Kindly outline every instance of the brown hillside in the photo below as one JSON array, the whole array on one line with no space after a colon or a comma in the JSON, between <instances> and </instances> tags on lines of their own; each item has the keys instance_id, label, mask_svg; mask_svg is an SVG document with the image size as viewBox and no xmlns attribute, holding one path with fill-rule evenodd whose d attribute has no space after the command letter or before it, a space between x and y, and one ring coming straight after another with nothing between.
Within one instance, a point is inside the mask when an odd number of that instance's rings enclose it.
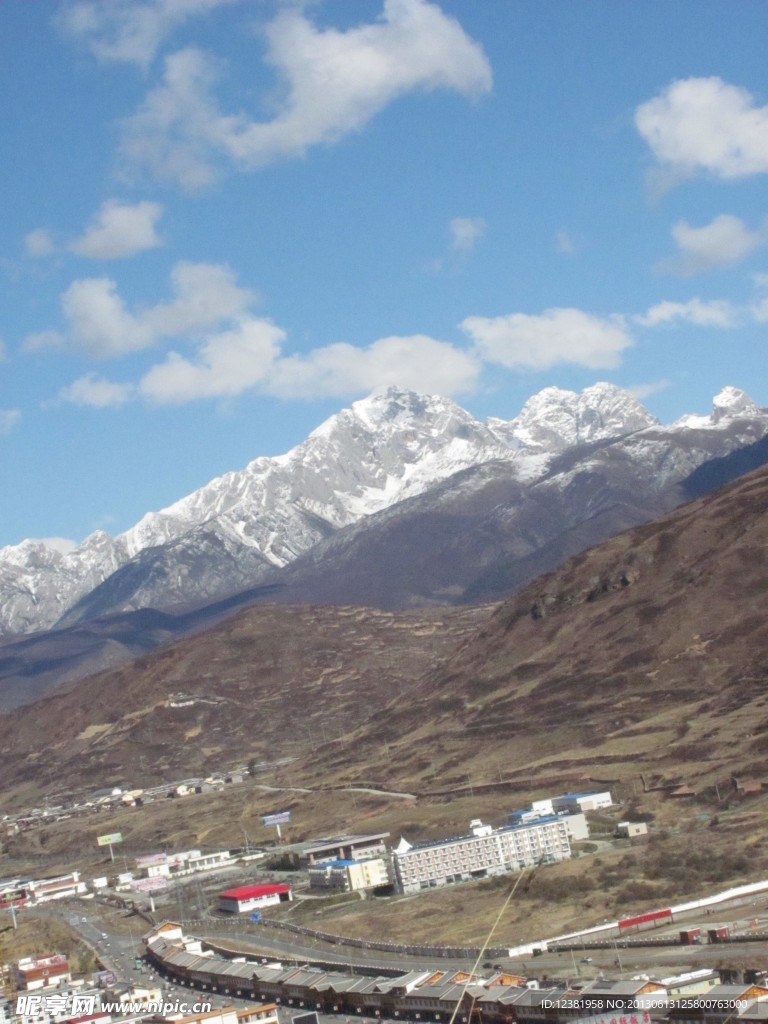
<instances>
[{"instance_id":1,"label":"brown hillside","mask_svg":"<svg viewBox=\"0 0 768 1024\"><path fill-rule=\"evenodd\" d=\"M503 778L526 791L578 783L580 779L632 781L633 791L643 784L688 784L697 792L738 772L753 780L768 779L765 755L768 750L768 470L762 469L720 491L570 559L560 570L538 579L502 605L450 660L435 668L413 701L393 703L385 719L387 734L398 739L398 756L376 776L390 785L404 772L401 784L412 781L414 749L431 765L425 781L433 788L476 786Z\"/></svg>"},{"instance_id":2,"label":"brown hillside","mask_svg":"<svg viewBox=\"0 0 768 1024\"><path fill-rule=\"evenodd\" d=\"M0 783L13 803L33 806L43 790L52 802L64 794L111 786L143 786L232 768L235 764L300 756L324 742L337 751L348 733L361 727L399 694L407 695L419 678L489 617L490 608L393 613L361 608L307 608L259 606L243 611L216 628L172 643L125 666L105 671L0 717L4 739L0 753ZM169 706L169 698L182 694L196 701L184 706Z\"/></svg>"},{"instance_id":3,"label":"brown hillside","mask_svg":"<svg viewBox=\"0 0 768 1024\"><path fill-rule=\"evenodd\" d=\"M206 633L173 644L126 667L101 674L4 718L4 749L0 757L0 783L22 795L25 781L50 792L109 784L140 784L207 772L251 759L299 758L281 780L287 785L344 785L353 783L437 793L481 792L482 787L502 787L506 798L594 781L639 786L687 784L698 794L714 783L729 786L732 772L762 780L768 740L768 514L768 469L760 470L719 492L573 558L558 571L533 582L499 608L388 613L350 608L256 607ZM168 696L180 691L205 699L189 707L168 708Z\"/></svg>"}]
</instances>

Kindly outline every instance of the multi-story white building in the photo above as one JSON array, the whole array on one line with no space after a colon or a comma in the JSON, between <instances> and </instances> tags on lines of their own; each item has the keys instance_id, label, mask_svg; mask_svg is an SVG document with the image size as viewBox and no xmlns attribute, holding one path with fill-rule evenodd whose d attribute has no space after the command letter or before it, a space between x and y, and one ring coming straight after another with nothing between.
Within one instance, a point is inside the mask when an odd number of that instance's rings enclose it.
<instances>
[{"instance_id":1,"label":"multi-story white building","mask_svg":"<svg viewBox=\"0 0 768 1024\"><path fill-rule=\"evenodd\" d=\"M537 809L537 804L533 804L531 810L525 811L514 811L508 815L507 823L509 826L528 825L540 821L544 818L561 817L566 825L570 842L589 839L589 828L584 812L572 813L566 811L545 813ZM552 801L547 801L542 803L548 803Z\"/></svg>"},{"instance_id":2,"label":"multi-story white building","mask_svg":"<svg viewBox=\"0 0 768 1024\"><path fill-rule=\"evenodd\" d=\"M310 888L334 889L340 891L355 891L387 885L390 880L386 861L380 857L365 860L341 859L320 862L309 867L308 871Z\"/></svg>"},{"instance_id":3,"label":"multi-story white building","mask_svg":"<svg viewBox=\"0 0 768 1024\"><path fill-rule=\"evenodd\" d=\"M12 965L12 970L15 988L20 991L29 992L66 984L72 981L67 957L61 953L36 958L32 957L26 957L19 960Z\"/></svg>"},{"instance_id":4,"label":"multi-story white building","mask_svg":"<svg viewBox=\"0 0 768 1024\"><path fill-rule=\"evenodd\" d=\"M470 823L470 833L462 836L412 845L403 838L393 853L393 867L398 886L407 894L423 889L517 871L536 864L558 861L569 858L571 854L567 828L563 817L553 816L548 818L537 818L534 822L511 825L495 830L476 819Z\"/></svg>"}]
</instances>

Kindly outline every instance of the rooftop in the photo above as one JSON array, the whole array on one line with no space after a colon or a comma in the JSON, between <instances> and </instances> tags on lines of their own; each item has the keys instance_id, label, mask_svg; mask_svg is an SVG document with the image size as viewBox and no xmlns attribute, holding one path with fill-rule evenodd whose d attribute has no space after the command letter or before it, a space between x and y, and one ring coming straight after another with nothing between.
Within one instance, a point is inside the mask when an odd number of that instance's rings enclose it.
<instances>
[{"instance_id":1,"label":"rooftop","mask_svg":"<svg viewBox=\"0 0 768 1024\"><path fill-rule=\"evenodd\" d=\"M348 867L366 862L352 859L331 859L326 861L318 862L314 867Z\"/></svg>"},{"instance_id":2,"label":"rooftop","mask_svg":"<svg viewBox=\"0 0 768 1024\"><path fill-rule=\"evenodd\" d=\"M533 820L518 824L506 825L496 829L486 836L478 836L473 833L468 833L410 844L409 849L418 850L460 842L492 837L496 835L517 832L531 831L545 824L562 822L564 820L562 816L555 814L537 817Z\"/></svg>"},{"instance_id":3,"label":"rooftop","mask_svg":"<svg viewBox=\"0 0 768 1024\"><path fill-rule=\"evenodd\" d=\"M269 883L267 884L258 884L239 887L220 893L219 898L241 900L290 892L290 885L286 883Z\"/></svg>"}]
</instances>

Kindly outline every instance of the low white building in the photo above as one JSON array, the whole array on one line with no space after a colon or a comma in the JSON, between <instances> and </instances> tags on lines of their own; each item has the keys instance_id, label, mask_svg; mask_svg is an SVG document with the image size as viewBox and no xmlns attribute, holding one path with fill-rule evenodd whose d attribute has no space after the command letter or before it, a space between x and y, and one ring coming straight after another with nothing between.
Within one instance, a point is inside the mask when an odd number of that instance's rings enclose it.
<instances>
[{"instance_id":1,"label":"low white building","mask_svg":"<svg viewBox=\"0 0 768 1024\"><path fill-rule=\"evenodd\" d=\"M229 890L220 894L218 900L218 909L225 912L240 914L257 910L286 901L293 900L291 886L286 883L273 883L244 886Z\"/></svg>"},{"instance_id":2,"label":"low white building","mask_svg":"<svg viewBox=\"0 0 768 1024\"><path fill-rule=\"evenodd\" d=\"M531 802L530 808L533 813L539 816L552 815L554 811L552 798L549 798Z\"/></svg>"},{"instance_id":3,"label":"low white building","mask_svg":"<svg viewBox=\"0 0 768 1024\"><path fill-rule=\"evenodd\" d=\"M239 1009L234 1006L225 1006L205 1012L193 1015L172 1014L154 1018L173 1024L278 1024L277 1009L274 1004L260 1004Z\"/></svg>"},{"instance_id":4,"label":"low white building","mask_svg":"<svg viewBox=\"0 0 768 1024\"><path fill-rule=\"evenodd\" d=\"M209 853L202 853L198 848L173 854L159 853L136 857L137 870L142 878L166 878L187 876L195 873L215 870L232 865L235 859L229 850L221 850Z\"/></svg>"},{"instance_id":5,"label":"low white building","mask_svg":"<svg viewBox=\"0 0 768 1024\"><path fill-rule=\"evenodd\" d=\"M294 858L304 867L308 867L318 862L333 859L363 860L387 855L386 839L391 835L388 831L383 833L362 835L339 835L308 843L297 844L294 851Z\"/></svg>"},{"instance_id":6,"label":"low white building","mask_svg":"<svg viewBox=\"0 0 768 1024\"><path fill-rule=\"evenodd\" d=\"M27 887L30 899L39 904L45 902L56 899L61 899L83 894L87 892L87 884L80 880L80 875L78 871L73 871L65 875L52 878L32 880L27 883Z\"/></svg>"},{"instance_id":7,"label":"low white building","mask_svg":"<svg viewBox=\"0 0 768 1024\"><path fill-rule=\"evenodd\" d=\"M625 821L617 823L617 833L620 837L631 838L647 835L648 831L648 825L644 822L633 822Z\"/></svg>"},{"instance_id":8,"label":"low white building","mask_svg":"<svg viewBox=\"0 0 768 1024\"><path fill-rule=\"evenodd\" d=\"M613 806L612 796L609 791L595 792L570 793L559 796L552 799L552 806L555 813L564 811L574 813L592 811Z\"/></svg>"}]
</instances>

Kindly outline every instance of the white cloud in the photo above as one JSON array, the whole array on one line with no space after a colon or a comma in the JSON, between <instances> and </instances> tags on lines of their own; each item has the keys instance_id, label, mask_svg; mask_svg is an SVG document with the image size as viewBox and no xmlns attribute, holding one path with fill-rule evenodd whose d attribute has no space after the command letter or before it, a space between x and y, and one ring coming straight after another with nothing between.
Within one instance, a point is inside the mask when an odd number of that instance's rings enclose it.
<instances>
[{"instance_id":1,"label":"white cloud","mask_svg":"<svg viewBox=\"0 0 768 1024\"><path fill-rule=\"evenodd\" d=\"M284 10L264 29L268 43L267 62L274 68L286 96L274 119L264 122L251 121L246 114L222 114L212 94L217 72L213 62L197 49L184 49L167 58L163 83L149 93L142 108L124 124L123 156L161 178L176 180L189 189L205 185L215 177L217 160L229 159L242 168L254 168L280 158L300 156L312 145L333 142L349 132L359 130L390 102L409 91L450 88L466 95L489 91L492 72L481 47L465 34L459 23L426 0L385 0L381 20L343 31L318 28L295 8Z\"/></svg>"},{"instance_id":2,"label":"white cloud","mask_svg":"<svg viewBox=\"0 0 768 1024\"><path fill-rule=\"evenodd\" d=\"M666 378L653 382L635 385L624 388L637 399L641 401L655 394L667 389L672 384L671 380Z\"/></svg>"},{"instance_id":3,"label":"white cloud","mask_svg":"<svg viewBox=\"0 0 768 1024\"><path fill-rule=\"evenodd\" d=\"M89 373L73 382L59 392L59 399L73 404L99 408L113 407L122 405L133 397L135 392L134 385L127 383L115 383L93 373Z\"/></svg>"},{"instance_id":4,"label":"white cloud","mask_svg":"<svg viewBox=\"0 0 768 1024\"><path fill-rule=\"evenodd\" d=\"M64 345L66 340L62 334L54 330L47 330L28 334L23 341L22 348L23 352L33 352L51 348L60 347Z\"/></svg>"},{"instance_id":5,"label":"white cloud","mask_svg":"<svg viewBox=\"0 0 768 1024\"><path fill-rule=\"evenodd\" d=\"M155 55L165 38L187 19L205 13L232 0L108 0L80 0L62 6L58 19L61 26L69 35L84 42L99 60L130 62L146 67Z\"/></svg>"},{"instance_id":6,"label":"white cloud","mask_svg":"<svg viewBox=\"0 0 768 1024\"><path fill-rule=\"evenodd\" d=\"M753 303L750 308L750 313L755 321L761 323L768 322L768 296L759 296ZM768 289L768 273L754 273L752 280L755 288L759 293Z\"/></svg>"},{"instance_id":7,"label":"white cloud","mask_svg":"<svg viewBox=\"0 0 768 1024\"><path fill-rule=\"evenodd\" d=\"M55 537L29 538L30 542L35 543L43 544L47 547L56 551L64 555L71 553L78 545L76 541L66 538L54 536Z\"/></svg>"},{"instance_id":8,"label":"white cloud","mask_svg":"<svg viewBox=\"0 0 768 1024\"><path fill-rule=\"evenodd\" d=\"M696 297L684 303L669 301L664 301L649 308L646 314L633 318L645 326L656 326L677 321L687 322L703 327L731 328L738 324L738 310L725 300L714 300L704 301Z\"/></svg>"},{"instance_id":9,"label":"white cloud","mask_svg":"<svg viewBox=\"0 0 768 1024\"><path fill-rule=\"evenodd\" d=\"M718 77L690 78L673 82L659 95L639 106L634 114L636 127L651 149L658 163L679 180L704 172L726 179L731 179L768 172L768 106L759 107L746 89L726 83Z\"/></svg>"},{"instance_id":10,"label":"white cloud","mask_svg":"<svg viewBox=\"0 0 768 1024\"><path fill-rule=\"evenodd\" d=\"M622 317L617 315L603 319L574 308L552 308L537 316L517 313L492 318L468 317L459 325L470 335L483 359L511 368L546 369L561 363L571 363L593 369L612 369L620 364L622 351L633 344Z\"/></svg>"},{"instance_id":11,"label":"white cloud","mask_svg":"<svg viewBox=\"0 0 768 1024\"><path fill-rule=\"evenodd\" d=\"M475 355L425 335L380 338L365 349L346 343L332 344L305 354L281 358L280 351L286 336L284 331L266 319L244 318L234 329L208 337L189 358L173 352L147 372L137 384L112 382L91 372L59 392L60 400L95 407L117 406L140 397L153 404L182 404L201 399L234 397L252 390L287 399L359 395L393 383L423 391L452 394L473 389L481 371L481 364Z\"/></svg>"},{"instance_id":12,"label":"white cloud","mask_svg":"<svg viewBox=\"0 0 768 1024\"><path fill-rule=\"evenodd\" d=\"M462 217L456 217L451 220L449 227L451 238L451 247L454 252L466 253L471 252L477 242L485 233L487 225L484 219L479 217L472 218Z\"/></svg>"},{"instance_id":13,"label":"white cloud","mask_svg":"<svg viewBox=\"0 0 768 1024\"><path fill-rule=\"evenodd\" d=\"M226 148L225 139L239 122L238 118L227 118L220 114L211 95L216 76L213 62L197 49L186 49L166 58L164 82L149 93L142 108L124 123L121 156L131 164L147 169L159 179L176 181L186 189L194 189L211 183L215 177L215 162Z\"/></svg>"},{"instance_id":14,"label":"white cloud","mask_svg":"<svg viewBox=\"0 0 768 1024\"><path fill-rule=\"evenodd\" d=\"M130 312L118 292L116 282L109 278L90 278L74 281L62 295L62 308L68 323L71 342L94 357L116 356L149 347L162 337L175 337L208 329L242 314L257 296L251 291L237 286L233 272L225 265L177 263L170 275L175 297L171 302Z\"/></svg>"},{"instance_id":15,"label":"white cloud","mask_svg":"<svg viewBox=\"0 0 768 1024\"><path fill-rule=\"evenodd\" d=\"M297 398L341 396L363 393L392 384L398 384L418 390L450 395L472 389L476 384L481 365L473 355L451 345L424 335L394 336L379 339L366 348L359 348L343 342L317 349L304 356L295 355L279 360L271 372L267 389L272 394L285 398Z\"/></svg>"},{"instance_id":16,"label":"white cloud","mask_svg":"<svg viewBox=\"0 0 768 1024\"><path fill-rule=\"evenodd\" d=\"M684 221L677 222L672 229L672 236L678 248L678 254L660 264L658 268L683 276L689 276L702 271L736 264L752 251L768 242L768 227L764 225L759 231L750 231L739 217L723 214L717 217L710 223L701 227L693 227Z\"/></svg>"},{"instance_id":17,"label":"white cloud","mask_svg":"<svg viewBox=\"0 0 768 1024\"><path fill-rule=\"evenodd\" d=\"M142 323L127 310L122 299L117 293L116 282L108 278L92 278L74 281L62 295L62 308L69 325L70 336L75 344L94 357L114 356L145 348L153 344L155 337L146 324Z\"/></svg>"},{"instance_id":18,"label":"white cloud","mask_svg":"<svg viewBox=\"0 0 768 1024\"><path fill-rule=\"evenodd\" d=\"M174 352L170 353L164 363L155 366L140 380L139 391L142 396L157 404L178 404L197 399L239 395L264 381L278 353L286 333L267 320L251 318L245 320L234 329L211 337L201 346L195 360L189 360Z\"/></svg>"},{"instance_id":19,"label":"white cloud","mask_svg":"<svg viewBox=\"0 0 768 1024\"><path fill-rule=\"evenodd\" d=\"M556 239L556 248L559 253L568 254L574 253L576 250L576 245L570 235L565 229L562 229L557 232Z\"/></svg>"},{"instance_id":20,"label":"white cloud","mask_svg":"<svg viewBox=\"0 0 768 1024\"><path fill-rule=\"evenodd\" d=\"M16 409L0 409L0 435L5 435L11 431L21 416L20 410Z\"/></svg>"},{"instance_id":21,"label":"white cloud","mask_svg":"<svg viewBox=\"0 0 768 1024\"><path fill-rule=\"evenodd\" d=\"M449 222L448 231L450 238L449 248L442 255L435 258L427 264L427 269L430 274L438 275L447 270L452 271L459 271L464 264L466 259L473 250L477 242L485 233L487 225L483 218L455 217Z\"/></svg>"},{"instance_id":22,"label":"white cloud","mask_svg":"<svg viewBox=\"0 0 768 1024\"><path fill-rule=\"evenodd\" d=\"M69 249L79 255L102 260L120 259L131 256L138 252L159 246L163 243L156 231L156 223L162 213L162 205L144 200L136 204L125 204L111 198L103 203L95 219L82 236L70 244Z\"/></svg>"},{"instance_id":23,"label":"white cloud","mask_svg":"<svg viewBox=\"0 0 768 1024\"><path fill-rule=\"evenodd\" d=\"M750 310L754 319L760 324L765 324L768 320L768 296L759 298L753 303ZM753 282L756 289L760 292L768 288L768 273L757 273L753 275Z\"/></svg>"},{"instance_id":24,"label":"white cloud","mask_svg":"<svg viewBox=\"0 0 768 1024\"><path fill-rule=\"evenodd\" d=\"M54 253L56 248L50 230L43 228L39 228L28 233L25 237L25 251L28 256L36 258L48 256Z\"/></svg>"},{"instance_id":25,"label":"white cloud","mask_svg":"<svg viewBox=\"0 0 768 1024\"><path fill-rule=\"evenodd\" d=\"M253 290L238 287L234 273L227 265L217 264L180 262L175 265L171 273L171 283L176 297L169 303L150 308L143 313L143 318L157 336L176 336L208 327L238 317L259 298Z\"/></svg>"}]
</instances>

